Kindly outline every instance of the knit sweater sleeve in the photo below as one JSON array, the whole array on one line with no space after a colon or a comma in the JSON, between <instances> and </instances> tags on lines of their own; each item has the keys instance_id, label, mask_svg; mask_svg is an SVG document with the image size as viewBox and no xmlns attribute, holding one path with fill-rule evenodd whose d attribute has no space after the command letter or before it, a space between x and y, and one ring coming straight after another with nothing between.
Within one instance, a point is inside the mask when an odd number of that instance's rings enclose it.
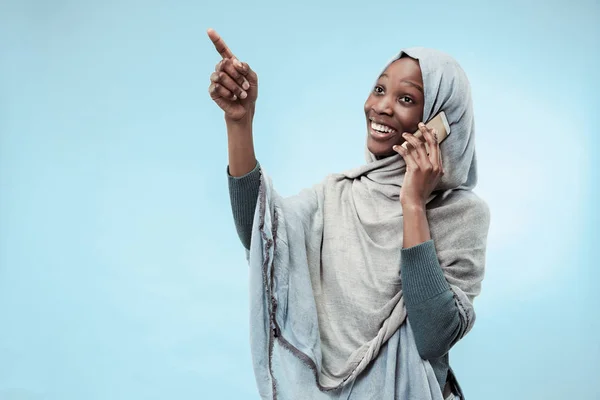
<instances>
[{"instance_id":1,"label":"knit sweater sleeve","mask_svg":"<svg viewBox=\"0 0 600 400\"><path fill-rule=\"evenodd\" d=\"M408 318L412 328L418 350L421 357L428 360L443 357L460 338L461 332L465 331L464 322L460 317L459 309L450 286L446 280L438 260L433 240L429 240L418 245L401 250L401 275L404 297Z\"/></svg>"},{"instance_id":2,"label":"knit sweater sleeve","mask_svg":"<svg viewBox=\"0 0 600 400\"><path fill-rule=\"evenodd\" d=\"M229 167L227 167L228 184L231 204L235 226L239 237L243 245L246 249L250 249L252 230L255 210L258 199L260 184L260 166L257 161L255 168L246 175L239 177L234 177L229 174Z\"/></svg>"}]
</instances>

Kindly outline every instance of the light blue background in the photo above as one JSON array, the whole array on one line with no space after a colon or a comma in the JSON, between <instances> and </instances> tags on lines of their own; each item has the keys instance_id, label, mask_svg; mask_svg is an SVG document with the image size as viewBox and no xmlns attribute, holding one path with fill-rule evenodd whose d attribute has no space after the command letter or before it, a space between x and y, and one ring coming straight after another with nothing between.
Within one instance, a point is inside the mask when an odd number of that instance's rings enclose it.
<instances>
[{"instance_id":1,"label":"light blue background","mask_svg":"<svg viewBox=\"0 0 600 400\"><path fill-rule=\"evenodd\" d=\"M401 47L419 45L438 48L452 54L463 66L471 80L475 104L480 181L476 192L487 200L493 212L483 293L475 302L478 318L474 330L451 351L451 361L468 399L598 399L599 332L598 265L599 124L600 4L596 1L412 2L386 1L357 3L314 1L292 3L239 1L58 1L0 0L0 399L257 399L249 352L247 266L231 217L226 178L226 137L222 114L207 94L209 76L219 59L204 31L210 26L219 31L236 55L257 70L260 82L255 128L256 154L283 195L293 194L327 175L362 163L365 128L362 105L379 70Z\"/></svg>"}]
</instances>

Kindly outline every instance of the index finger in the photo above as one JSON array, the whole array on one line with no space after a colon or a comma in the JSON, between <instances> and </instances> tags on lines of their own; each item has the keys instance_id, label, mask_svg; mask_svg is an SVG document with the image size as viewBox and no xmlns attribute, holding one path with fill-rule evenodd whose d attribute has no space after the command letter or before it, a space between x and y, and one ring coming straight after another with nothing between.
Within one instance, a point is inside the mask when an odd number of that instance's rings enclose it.
<instances>
[{"instance_id":1,"label":"index finger","mask_svg":"<svg viewBox=\"0 0 600 400\"><path fill-rule=\"evenodd\" d=\"M213 43L216 49L220 54L224 58L234 58L234 55L217 32L214 29L210 28L207 31L209 37Z\"/></svg>"}]
</instances>

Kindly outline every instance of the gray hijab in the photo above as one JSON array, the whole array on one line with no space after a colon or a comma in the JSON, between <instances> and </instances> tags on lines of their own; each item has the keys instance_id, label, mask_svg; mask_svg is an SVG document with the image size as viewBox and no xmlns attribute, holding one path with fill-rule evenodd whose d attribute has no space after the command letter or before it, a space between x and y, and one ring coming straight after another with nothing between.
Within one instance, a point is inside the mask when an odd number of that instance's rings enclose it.
<instances>
[{"instance_id":1,"label":"gray hijab","mask_svg":"<svg viewBox=\"0 0 600 400\"><path fill-rule=\"evenodd\" d=\"M428 362L419 358L406 316L400 277L403 219L399 196L405 170L404 160L398 155L378 160L366 149L367 164L352 170L327 176L324 181L291 197L283 198L276 193L265 170L261 166L261 184L248 259L250 265L251 345L254 369L260 394L264 398L324 398L364 399L372 397L376 386L380 394L390 389L398 398L433 399L441 399L441 392ZM425 92L424 121L428 120L442 110L447 114L452 133L441 145L445 174L428 201L427 217L440 264L454 294L465 328L460 337L470 330L474 322L473 299L479 294L484 272L485 253L489 216L487 205L471 191L477 182L472 103L468 80L459 65L448 55L431 49L411 48L402 51L385 66L405 55L418 59L422 71Z\"/></svg>"}]
</instances>

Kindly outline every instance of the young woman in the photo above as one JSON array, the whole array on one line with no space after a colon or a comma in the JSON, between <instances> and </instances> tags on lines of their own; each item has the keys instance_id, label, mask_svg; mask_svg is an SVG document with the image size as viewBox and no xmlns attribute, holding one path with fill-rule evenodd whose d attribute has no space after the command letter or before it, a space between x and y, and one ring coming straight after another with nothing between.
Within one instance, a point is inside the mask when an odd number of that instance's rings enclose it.
<instances>
[{"instance_id":1,"label":"young woman","mask_svg":"<svg viewBox=\"0 0 600 400\"><path fill-rule=\"evenodd\" d=\"M472 192L477 180L473 113L469 83L462 69L451 57L438 51L422 48L404 49L385 66L364 105L367 130L365 165L343 173L328 175L322 182L286 199L276 193L263 167L256 161L252 137L252 125L258 88L257 74L235 57L214 30L207 31L222 59L211 76L209 95L225 113L229 150L228 178L234 219L250 265L251 343L254 370L260 395L266 399L465 399L449 363L449 349L472 328L475 318L472 301L481 291L490 214L486 203ZM422 124L444 110L452 133L441 145L437 140L437 133ZM420 129L423 140L409 134Z\"/></svg>"}]
</instances>

